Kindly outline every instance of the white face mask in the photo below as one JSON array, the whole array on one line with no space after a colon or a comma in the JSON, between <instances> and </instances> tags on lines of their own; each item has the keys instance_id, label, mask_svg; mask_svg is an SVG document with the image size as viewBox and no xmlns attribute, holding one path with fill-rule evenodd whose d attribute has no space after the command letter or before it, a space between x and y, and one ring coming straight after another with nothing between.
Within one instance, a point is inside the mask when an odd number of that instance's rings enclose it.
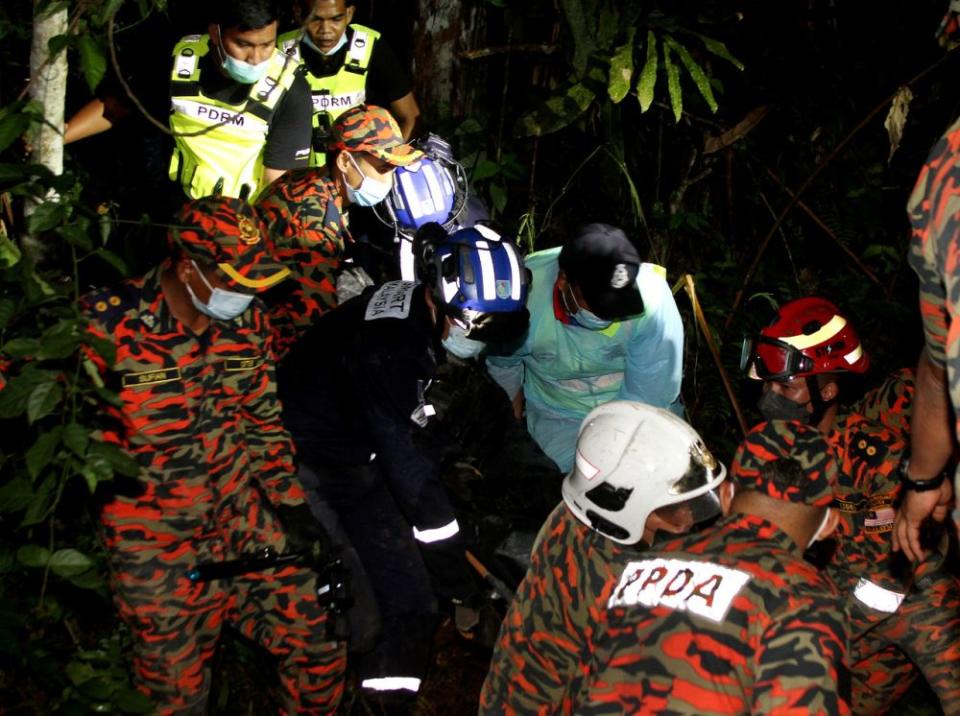
<instances>
[{"instance_id":1,"label":"white face mask","mask_svg":"<svg viewBox=\"0 0 960 716\"><path fill-rule=\"evenodd\" d=\"M213 287L208 281L195 262L191 260L202 281L210 290L211 294L207 303L201 302L188 284L185 284L187 291L190 296L194 306L202 313L215 319L222 320L232 320L246 311L253 299L253 295L243 294Z\"/></svg>"},{"instance_id":2,"label":"white face mask","mask_svg":"<svg viewBox=\"0 0 960 716\"><path fill-rule=\"evenodd\" d=\"M832 508L827 508L819 526L809 541L805 548L805 550L810 548L814 543L824 538L828 535L821 536L821 532L826 525L831 515Z\"/></svg>"},{"instance_id":3,"label":"white face mask","mask_svg":"<svg viewBox=\"0 0 960 716\"><path fill-rule=\"evenodd\" d=\"M346 32L344 32L334 47L328 51L324 51L317 46L308 33L305 33L303 37L303 42L318 53L325 56L331 56L340 50L347 43Z\"/></svg>"},{"instance_id":4,"label":"white face mask","mask_svg":"<svg viewBox=\"0 0 960 716\"><path fill-rule=\"evenodd\" d=\"M350 152L346 154L362 178L360 185L356 188L351 187L344 176L344 181L350 201L361 206L370 207L382 202L390 193L393 187L392 176L390 181L383 181L370 177L363 172Z\"/></svg>"}]
</instances>

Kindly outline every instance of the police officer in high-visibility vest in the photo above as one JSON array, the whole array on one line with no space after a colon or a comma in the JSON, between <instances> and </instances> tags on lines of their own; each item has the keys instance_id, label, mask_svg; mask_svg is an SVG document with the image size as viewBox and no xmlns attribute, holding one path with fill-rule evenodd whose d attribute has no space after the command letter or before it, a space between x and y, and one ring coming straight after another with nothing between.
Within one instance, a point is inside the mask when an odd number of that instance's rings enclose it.
<instances>
[{"instance_id":1,"label":"police officer in high-visibility vest","mask_svg":"<svg viewBox=\"0 0 960 716\"><path fill-rule=\"evenodd\" d=\"M380 32L352 22L355 9L353 0L299 0L293 9L303 23L303 28L281 36L278 43L281 50L304 63L307 69L306 78L310 86L313 106L313 149L310 160L311 166L322 166L325 161L326 142L333 120L350 107L368 103L388 108L399 124L404 139L409 140L419 128L420 110L412 92L412 80L394 53L380 38Z\"/></svg>"},{"instance_id":2,"label":"police officer in high-visibility vest","mask_svg":"<svg viewBox=\"0 0 960 716\"><path fill-rule=\"evenodd\" d=\"M215 195L254 199L258 191L289 169L306 166L309 154L310 132L309 91L296 59L275 50L278 18L277 0L240 0L218 2L206 35L186 35L175 47L171 81L171 111L169 121L176 143L169 170L170 178L180 183L190 198Z\"/></svg>"}]
</instances>

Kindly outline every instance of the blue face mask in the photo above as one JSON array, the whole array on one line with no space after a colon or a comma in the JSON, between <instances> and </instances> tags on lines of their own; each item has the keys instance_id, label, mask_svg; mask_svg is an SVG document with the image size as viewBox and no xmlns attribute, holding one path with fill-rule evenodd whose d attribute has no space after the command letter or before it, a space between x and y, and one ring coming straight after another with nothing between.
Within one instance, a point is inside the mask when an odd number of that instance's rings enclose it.
<instances>
[{"instance_id":1,"label":"blue face mask","mask_svg":"<svg viewBox=\"0 0 960 716\"><path fill-rule=\"evenodd\" d=\"M269 68L269 61L265 61L257 65L253 65L241 60L235 58L228 54L222 42L222 32L218 25L219 46L220 52L223 59L222 66L224 70L230 78L239 83L244 84L254 84L262 79L266 74Z\"/></svg>"},{"instance_id":2,"label":"blue face mask","mask_svg":"<svg viewBox=\"0 0 960 716\"><path fill-rule=\"evenodd\" d=\"M356 188L351 187L344 176L344 182L349 200L361 206L370 207L380 203L390 194L393 186L392 181L381 181L368 176L363 171L349 152L347 155L362 178L360 185Z\"/></svg>"},{"instance_id":3,"label":"blue face mask","mask_svg":"<svg viewBox=\"0 0 960 716\"><path fill-rule=\"evenodd\" d=\"M568 284L567 291L561 291L561 297L567 312L577 324L586 329L596 331L602 330L607 328L612 324L612 320L602 319L578 304L572 289ZM571 299L573 303L573 309L570 305Z\"/></svg>"},{"instance_id":4,"label":"blue face mask","mask_svg":"<svg viewBox=\"0 0 960 716\"><path fill-rule=\"evenodd\" d=\"M450 322L447 337L442 340L442 345L446 351L455 356L464 360L476 357L481 353L485 346L484 342L468 338L465 330L457 324Z\"/></svg>"},{"instance_id":5,"label":"blue face mask","mask_svg":"<svg viewBox=\"0 0 960 716\"><path fill-rule=\"evenodd\" d=\"M253 295L243 294L213 287L208 281L195 262L192 262L204 284L210 289L211 293L207 303L200 301L189 285L185 284L187 291L191 298L193 305L202 313L212 318L220 320L230 320L244 313L250 305L253 299Z\"/></svg>"}]
</instances>

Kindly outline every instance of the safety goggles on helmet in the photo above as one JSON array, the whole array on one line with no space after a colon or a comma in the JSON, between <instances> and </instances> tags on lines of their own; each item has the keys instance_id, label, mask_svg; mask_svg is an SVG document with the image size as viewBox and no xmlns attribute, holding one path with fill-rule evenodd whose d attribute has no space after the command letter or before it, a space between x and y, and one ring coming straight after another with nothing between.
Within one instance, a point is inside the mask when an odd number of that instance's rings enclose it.
<instances>
[{"instance_id":1,"label":"safety goggles on helmet","mask_svg":"<svg viewBox=\"0 0 960 716\"><path fill-rule=\"evenodd\" d=\"M787 379L801 373L807 373L813 369L813 361L793 346L775 338L761 335L754 337L744 337L739 368L752 379L767 381L775 381Z\"/></svg>"}]
</instances>

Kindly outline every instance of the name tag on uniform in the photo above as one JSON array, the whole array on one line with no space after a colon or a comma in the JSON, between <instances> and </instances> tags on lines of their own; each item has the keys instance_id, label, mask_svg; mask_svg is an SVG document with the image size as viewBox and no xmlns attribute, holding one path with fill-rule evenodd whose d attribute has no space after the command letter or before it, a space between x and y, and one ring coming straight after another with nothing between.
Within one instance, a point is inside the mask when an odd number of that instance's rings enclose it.
<instances>
[{"instance_id":1,"label":"name tag on uniform","mask_svg":"<svg viewBox=\"0 0 960 716\"><path fill-rule=\"evenodd\" d=\"M366 321L388 318L404 319L408 317L412 303L412 294L416 284L408 281L392 281L381 286L373 295L367 306L364 317Z\"/></svg>"},{"instance_id":2,"label":"name tag on uniform","mask_svg":"<svg viewBox=\"0 0 960 716\"><path fill-rule=\"evenodd\" d=\"M263 364L263 357L250 357L248 358L227 358L225 361L225 370L230 371L244 371L256 369Z\"/></svg>"},{"instance_id":3,"label":"name tag on uniform","mask_svg":"<svg viewBox=\"0 0 960 716\"><path fill-rule=\"evenodd\" d=\"M723 621L734 598L751 577L745 572L709 563L671 559L652 559L629 563L622 575L617 588L608 601L608 610L616 607L641 605L647 607L664 606L673 610L688 611L718 623Z\"/></svg>"},{"instance_id":4,"label":"name tag on uniform","mask_svg":"<svg viewBox=\"0 0 960 716\"><path fill-rule=\"evenodd\" d=\"M141 372L131 373L127 373L122 376L122 387L126 388L147 385L153 385L181 380L182 378L180 368L175 368L163 369Z\"/></svg>"}]
</instances>

